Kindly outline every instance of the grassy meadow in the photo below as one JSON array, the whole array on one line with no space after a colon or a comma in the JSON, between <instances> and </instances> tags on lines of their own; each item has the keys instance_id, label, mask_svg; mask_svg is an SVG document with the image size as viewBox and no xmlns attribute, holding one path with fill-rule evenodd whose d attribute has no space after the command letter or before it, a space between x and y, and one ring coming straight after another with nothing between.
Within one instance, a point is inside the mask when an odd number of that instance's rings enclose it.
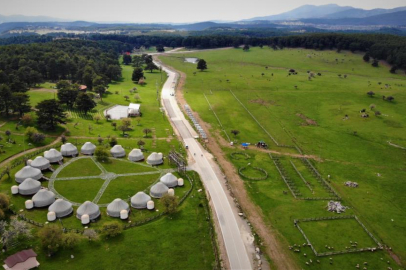
<instances>
[{"instance_id":1,"label":"grassy meadow","mask_svg":"<svg viewBox=\"0 0 406 270\"><path fill-rule=\"evenodd\" d=\"M290 156L299 153L294 149L277 146L267 133L273 137L279 145L298 145L326 180L330 174L330 183L343 200L342 204L349 207L345 214L355 214L383 245L391 248L395 254L392 258L387 251L348 254L334 256L334 263L330 264L328 258L320 258L321 263L311 265L315 269L350 269L358 263L368 262L368 269L386 269L390 260L390 267L398 268L394 260L406 265L406 218L403 206L406 202L404 192L406 185L403 180L406 176L406 152L389 144L389 142L406 148L406 134L404 130L406 123L406 77L402 74L391 74L388 67L381 63L377 69L362 60L362 55L348 52L320 51L297 49L272 50L265 48L252 48L247 52L237 49L160 56L161 61L188 75L183 90L185 99L191 107L210 128L211 133L222 147L227 156L237 169L248 165L265 169L269 175L267 179L255 181L242 178L252 201L262 209L265 223L279 232L281 243L304 268L306 261L317 259L308 247L305 258L302 251L297 254L288 249L288 245L303 244L304 239L293 223L293 219L333 216L337 215L326 210L327 200L306 201L294 199L291 193L284 194L288 189L268 154L251 146L246 150L251 159L233 159L231 153L244 150L238 145L243 142L254 144L263 139L268 144L271 151L275 151L287 173L304 197L324 197L327 193L300 160ZM339 223L342 232L337 234L332 230L319 230L320 225L309 223L306 229L315 241L320 237L330 241L342 242L339 238L347 239L354 236L352 222ZM195 64L184 63L184 57L195 57L206 60L208 68L205 72L198 71ZM313 189L314 193L308 188L293 167L291 161ZM359 188L350 188L343 185L347 181L354 181L359 184ZM229 146L224 130L235 143L234 147ZM394 102L384 100L382 96L394 96ZM235 137L230 132L235 128L241 132ZM369 116L364 118L359 112L364 109ZM289 69L294 69L297 75L289 74ZM367 95L368 90L376 94L372 97ZM309 81L309 72L316 74ZM382 113L376 117L375 111ZM260 123L261 128L253 117Z\"/></svg>"}]
</instances>

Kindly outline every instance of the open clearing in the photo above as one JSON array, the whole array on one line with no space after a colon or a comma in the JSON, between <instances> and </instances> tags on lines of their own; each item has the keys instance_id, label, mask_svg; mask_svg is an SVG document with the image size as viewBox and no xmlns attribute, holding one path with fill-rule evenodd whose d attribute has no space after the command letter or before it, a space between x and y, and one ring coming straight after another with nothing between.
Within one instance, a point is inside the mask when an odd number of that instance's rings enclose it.
<instances>
[{"instance_id":1,"label":"open clearing","mask_svg":"<svg viewBox=\"0 0 406 270\"><path fill-rule=\"evenodd\" d=\"M405 151L387 144L387 140L399 145L406 145L406 134L403 128L406 123L406 81L403 75L389 73L388 67L382 66L375 68L363 61L360 55L348 52L318 51L295 49L274 50L267 48L252 48L247 52L238 49L160 56L162 62L185 73L187 77L183 90L183 96L192 109L208 125L204 125L213 137L209 143L219 143L228 160L233 163L236 169L251 163L251 166L263 168L269 175L267 179L258 181L243 179L247 191L252 201L262 209L264 223L278 234L279 241L286 251L292 255L298 263L306 267L305 262L317 259L308 252L308 257L291 252L287 246L304 242L303 237L293 224L293 219L310 218L338 215L326 211L327 200L298 200L293 197L275 165L266 152L257 150L253 145L263 139L269 146L270 150L285 154L281 162L287 174L303 196L325 197L332 194L319 185L318 178L305 167L301 161L289 156L299 154L295 148L287 148L283 145L299 147L303 154L315 157L323 162L311 161L312 165L336 192L342 200L342 204L350 207L345 214L356 214L372 234L386 247L390 247L402 264L406 264L406 220L403 207L406 201L403 191L406 187L402 179L406 177L405 162ZM395 270L397 264L387 251L379 251L374 253L359 253L334 256L334 263L330 265L327 258L320 258L321 264L313 264L313 269L349 269L368 260L368 269L378 269L387 268L387 260ZM248 160L236 160L231 158L231 153L242 150L239 144L244 142L251 143L246 151L253 157ZM199 73L194 64L184 62L185 56L207 60L208 70ZM352 231L351 222L343 222L340 226L341 231ZM291 160L313 190L314 194L291 165ZM346 181L358 182L359 188L344 187ZM395 96L395 101L389 102L381 96ZM364 119L359 112L364 109L370 115ZM230 132L235 128L241 132L235 137ZM236 143L234 147L229 147L228 137ZM367 91L373 91L376 95L372 98L367 95ZM289 74L289 69L295 69L298 75ZM309 80L308 71L317 74ZM315 234L317 228L306 229ZM243 207L245 198L238 198ZM381 116L375 116L375 111L381 111Z\"/></svg>"}]
</instances>

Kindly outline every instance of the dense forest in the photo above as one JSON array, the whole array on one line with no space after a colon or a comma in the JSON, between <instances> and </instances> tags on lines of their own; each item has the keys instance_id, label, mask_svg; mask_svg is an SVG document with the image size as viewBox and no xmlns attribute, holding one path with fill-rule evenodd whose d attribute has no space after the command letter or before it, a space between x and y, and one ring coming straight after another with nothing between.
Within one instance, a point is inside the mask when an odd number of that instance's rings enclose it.
<instances>
[{"instance_id":1,"label":"dense forest","mask_svg":"<svg viewBox=\"0 0 406 270\"><path fill-rule=\"evenodd\" d=\"M26 112L30 111L29 97L26 93L30 87L33 87L45 81L51 81L56 82L62 80L68 80L74 83L87 85L89 89L99 86L105 86L112 80L118 80L121 76L121 68L118 59L121 51L129 49L120 42L114 41L104 41L98 42L82 40L75 40L66 39L43 43L24 44L0 46L0 112L4 112L7 116L10 113L17 113L21 116Z\"/></svg>"}]
</instances>

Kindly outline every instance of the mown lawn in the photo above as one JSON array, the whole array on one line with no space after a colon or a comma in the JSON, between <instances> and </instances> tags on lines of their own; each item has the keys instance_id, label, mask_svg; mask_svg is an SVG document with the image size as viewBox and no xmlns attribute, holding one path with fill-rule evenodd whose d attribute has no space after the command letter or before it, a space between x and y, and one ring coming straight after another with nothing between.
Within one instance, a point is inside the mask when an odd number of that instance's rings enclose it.
<instances>
[{"instance_id":1,"label":"mown lawn","mask_svg":"<svg viewBox=\"0 0 406 270\"><path fill-rule=\"evenodd\" d=\"M249 151L253 158L249 160L234 160L229 155L233 152L242 150L238 145L243 142L254 144L260 140L267 142L271 149L286 154L298 154L295 150L276 146L263 128L274 137L279 144L292 145L297 144L305 153L324 162L312 161L325 179L329 174L331 183L343 199L343 204L350 207L345 214L356 214L371 232L383 243L391 247L402 263L406 262L406 228L406 219L403 209L406 200L402 193L405 188L405 152L388 144L388 141L406 147L406 135L404 128L406 121L406 80L404 75L389 73L389 68L383 65L374 69L370 63L364 63L361 55L348 52L318 51L299 49L287 49L275 51L268 48L251 48L248 53L238 49L160 56L164 62L186 73L187 77L183 94L193 110L197 112L204 121L210 124L212 134L221 134L223 143L226 138L213 112L217 114L224 129L237 146L231 148L225 143L221 144L231 162L238 168L247 164L265 169L270 174L267 180L255 181L243 180L253 202L261 207L266 223L283 235L281 242L288 252L305 267L311 253L309 248L308 257L291 252L287 247L305 241L293 224L293 219L335 215L326 211L327 201L302 201L294 200L268 154L256 151L252 145ZM395 263L386 252L341 255L334 257L334 262L331 266L323 257L320 264L311 265L316 269L349 269L368 260L368 269L381 269L387 267L386 261L390 260L393 268ZM290 177L306 196L311 193L289 163L291 159L314 189L314 196L322 196L326 194L301 162L283 155L282 162ZM207 60L208 70L201 72L196 70L196 65L184 62L184 57L195 57ZM343 186L345 181L359 182L359 188L354 189ZM384 100L381 96L394 96L395 100L391 102ZM361 109L366 109L369 118L361 118ZM246 107L263 127L262 129L242 105ZM230 133L235 128L241 133L235 137ZM349 222L343 229L349 231L353 228ZM367 91L373 91L376 95L372 98L367 95ZM314 78L308 79L308 71L316 74ZM289 69L296 69L297 75L289 74ZM381 111L381 116L375 116L375 111ZM317 233L317 229L310 229L310 233ZM207 99L212 107L211 111Z\"/></svg>"}]
</instances>

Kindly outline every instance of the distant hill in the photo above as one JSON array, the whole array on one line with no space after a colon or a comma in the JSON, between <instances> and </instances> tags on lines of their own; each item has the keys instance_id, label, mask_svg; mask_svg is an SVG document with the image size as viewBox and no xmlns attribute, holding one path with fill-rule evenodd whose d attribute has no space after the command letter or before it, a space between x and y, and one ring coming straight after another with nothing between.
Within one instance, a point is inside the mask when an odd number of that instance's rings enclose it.
<instances>
[{"instance_id":1,"label":"distant hill","mask_svg":"<svg viewBox=\"0 0 406 270\"><path fill-rule=\"evenodd\" d=\"M276 15L257 17L245 20L244 21L267 20L292 20L306 18L321 18L334 13L346 11L355 8L348 6L341 6L334 4L330 4L326 5L317 6L313 5L305 5L292 10L287 12Z\"/></svg>"},{"instance_id":2,"label":"distant hill","mask_svg":"<svg viewBox=\"0 0 406 270\"><path fill-rule=\"evenodd\" d=\"M53 22L70 21L68 20L64 20L56 18L45 16L35 16L15 15L9 15L11 16L1 15L0 13L0 23L11 22Z\"/></svg>"},{"instance_id":3,"label":"distant hill","mask_svg":"<svg viewBox=\"0 0 406 270\"><path fill-rule=\"evenodd\" d=\"M399 12L377 15L364 18L351 18L329 19L304 19L299 21L306 23L318 24L339 25L375 25L398 26L406 26L406 11L399 11Z\"/></svg>"},{"instance_id":4,"label":"distant hill","mask_svg":"<svg viewBox=\"0 0 406 270\"><path fill-rule=\"evenodd\" d=\"M363 18L380 15L392 13L402 11L406 11L406 7L397 7L399 8L389 9L375 9L369 10L359 9L355 8L338 12L325 16L325 18L333 19L344 18Z\"/></svg>"}]
</instances>

